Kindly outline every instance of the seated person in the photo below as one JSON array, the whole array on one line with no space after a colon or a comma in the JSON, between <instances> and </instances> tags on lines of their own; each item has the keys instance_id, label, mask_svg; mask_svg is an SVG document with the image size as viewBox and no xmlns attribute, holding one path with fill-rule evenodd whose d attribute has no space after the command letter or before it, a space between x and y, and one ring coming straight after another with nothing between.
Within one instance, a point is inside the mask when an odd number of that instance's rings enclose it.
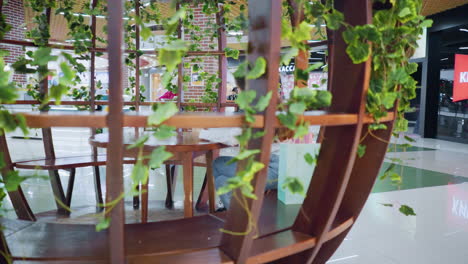
<instances>
[{"instance_id":1,"label":"seated person","mask_svg":"<svg viewBox=\"0 0 468 264\"><path fill-rule=\"evenodd\" d=\"M214 160L213 165L213 172L215 183L216 190L227 184L228 179L236 175L237 163L227 164L233 158L229 156L221 156ZM273 144L272 148L272 152L268 166L267 181L265 189L268 190L277 189L278 182L279 158L278 148L277 144ZM293 132L289 130L284 128L276 129L276 136L282 141L293 137ZM229 208L229 204L231 199L232 193L225 193L227 194L220 195L220 199L223 204L218 210L221 211ZM245 79L236 78L236 82L239 87L242 92L245 86Z\"/></svg>"},{"instance_id":2,"label":"seated person","mask_svg":"<svg viewBox=\"0 0 468 264\"><path fill-rule=\"evenodd\" d=\"M239 88L238 87L234 87L232 90L232 94L227 97L227 100L233 101L236 100L239 92Z\"/></svg>"},{"instance_id":3,"label":"seated person","mask_svg":"<svg viewBox=\"0 0 468 264\"><path fill-rule=\"evenodd\" d=\"M237 169L237 163L233 163L229 164L227 163L234 157L226 156L220 156L214 160L213 165L213 175L214 177L216 190L226 185L228 180L236 175ZM279 159L279 149L278 144L273 144L271 150L271 154L270 161L268 166L267 179L265 190L273 190L277 189L278 183ZM276 130L276 135L280 141L284 141L293 137L293 132L285 128L280 128ZM223 205L219 207L219 211L230 208L229 207L232 195L232 192L220 195L220 199Z\"/></svg>"}]
</instances>

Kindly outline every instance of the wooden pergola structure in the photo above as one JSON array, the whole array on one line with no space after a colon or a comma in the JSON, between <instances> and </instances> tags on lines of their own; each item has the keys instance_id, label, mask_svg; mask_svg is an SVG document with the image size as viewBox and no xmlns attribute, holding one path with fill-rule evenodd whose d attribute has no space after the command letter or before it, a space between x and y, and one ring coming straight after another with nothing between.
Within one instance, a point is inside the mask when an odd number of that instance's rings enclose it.
<instances>
[{"instance_id":1,"label":"wooden pergola structure","mask_svg":"<svg viewBox=\"0 0 468 264\"><path fill-rule=\"evenodd\" d=\"M361 158L355 158L358 145L373 118L365 114L366 96L370 74L370 61L360 64L353 64L346 53L340 30L329 35L329 88L333 95L332 105L328 110L308 112L300 117L312 125L320 125L325 127L320 155L306 198L292 226L278 229L274 223L275 219L261 220L265 209L264 189L266 182L266 170L260 171L253 181L257 200L247 200L251 218L247 217L244 209L234 198L226 216L222 219L216 215L207 215L171 221L140 224L125 224L124 206L121 201L110 213L111 223L108 230L96 232L93 225L67 225L1 220L5 226L3 250L11 255L14 261L22 261L54 263L325 263L341 243L355 222L371 190L387 149L387 143L374 137L366 137L362 143L366 145L368 154ZM108 0L108 48L110 73L109 114L87 113L80 115L26 114L27 122L30 127L46 128L53 127L108 127L110 136L108 151L114 155L107 156L107 175L106 180L107 200L111 201L123 193L123 177L122 173L123 155L123 127L143 127L147 125L147 116L140 114L124 114L122 110L125 104L122 98L123 86L123 4L123 0ZM272 102L276 102L280 48L281 0L249 0L249 48L246 58L253 63L260 55L268 61L267 72L258 79L248 81L248 89L257 90L257 98L273 90ZM204 113L179 113L165 123L180 128L238 127L243 125L243 115L219 113L208 115ZM281 126L276 116L276 103L271 103L264 112L256 116L255 129L267 131L263 137L250 141L250 146L262 150L256 160L268 165L274 128ZM372 18L371 0L335 0L335 8L344 13L346 22L352 25L369 24ZM219 56L221 77L225 86L226 60L223 50L226 35L220 31L219 50L210 54ZM395 114L390 112L381 122L387 125L389 129L374 132L379 139L390 140ZM220 227L240 233L250 225L249 218L262 230L244 235L236 235L219 232ZM219 93L218 109L227 105L223 103L224 95ZM98 50L95 46L91 51L92 61ZM91 109L100 102L95 102L92 94ZM138 99L133 104L137 107L142 104ZM304 63L297 63L298 67L305 67Z\"/></svg>"}]
</instances>

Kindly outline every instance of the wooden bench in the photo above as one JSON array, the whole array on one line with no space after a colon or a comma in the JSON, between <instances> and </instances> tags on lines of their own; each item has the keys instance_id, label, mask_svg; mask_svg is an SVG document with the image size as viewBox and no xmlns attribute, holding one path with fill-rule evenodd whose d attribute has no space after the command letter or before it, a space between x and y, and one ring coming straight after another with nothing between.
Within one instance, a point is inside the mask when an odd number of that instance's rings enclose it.
<instances>
[{"instance_id":1,"label":"wooden bench","mask_svg":"<svg viewBox=\"0 0 468 264\"><path fill-rule=\"evenodd\" d=\"M222 234L220 230L224 225L225 212L176 220L142 224L126 224L125 229L125 244L128 263L232 263L234 262L219 249ZM108 248L107 237L108 231L95 232L95 225L75 224L61 224L2 219L0 223L5 227L4 234L8 245L8 249L16 263L24 264L39 261L45 261L56 264L89 263L106 263ZM315 237L290 230L301 205L284 205L276 199L276 192L269 192L265 197L258 226L258 235L250 251L250 256L247 263L265 263L289 254L302 251L313 247L316 241ZM329 240L352 226L353 218L344 219L341 223L336 223L327 235Z\"/></svg>"}]
</instances>

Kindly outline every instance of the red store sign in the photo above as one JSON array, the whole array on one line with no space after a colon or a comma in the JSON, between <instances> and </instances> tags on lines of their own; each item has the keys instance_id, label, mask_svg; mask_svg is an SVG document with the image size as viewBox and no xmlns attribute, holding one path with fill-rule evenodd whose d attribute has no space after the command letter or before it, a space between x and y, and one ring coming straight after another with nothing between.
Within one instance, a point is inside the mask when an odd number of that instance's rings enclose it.
<instances>
[{"instance_id":1,"label":"red store sign","mask_svg":"<svg viewBox=\"0 0 468 264\"><path fill-rule=\"evenodd\" d=\"M453 94L453 100L454 102L468 99L468 55L455 54L455 59L454 81Z\"/></svg>"}]
</instances>

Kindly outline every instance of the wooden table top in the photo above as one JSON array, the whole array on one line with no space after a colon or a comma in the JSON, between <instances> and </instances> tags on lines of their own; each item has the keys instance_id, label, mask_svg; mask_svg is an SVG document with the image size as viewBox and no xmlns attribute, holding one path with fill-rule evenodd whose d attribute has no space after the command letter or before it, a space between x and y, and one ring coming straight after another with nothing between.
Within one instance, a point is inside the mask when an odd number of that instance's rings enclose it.
<instances>
[{"instance_id":1,"label":"wooden table top","mask_svg":"<svg viewBox=\"0 0 468 264\"><path fill-rule=\"evenodd\" d=\"M177 135L171 138L164 140L160 140L150 135L153 133L147 130L138 136L140 137L147 134L151 136L144 145L144 151L151 151L160 146L165 146L167 151L172 152L183 152L206 151L219 149L229 147L225 144L203 140L198 137L199 133L195 131L193 132L177 132ZM90 145L101 148L107 148L109 141L109 133L102 133L90 138ZM126 150L128 146L134 143L138 138L134 132L128 133L124 132L123 144Z\"/></svg>"}]
</instances>

